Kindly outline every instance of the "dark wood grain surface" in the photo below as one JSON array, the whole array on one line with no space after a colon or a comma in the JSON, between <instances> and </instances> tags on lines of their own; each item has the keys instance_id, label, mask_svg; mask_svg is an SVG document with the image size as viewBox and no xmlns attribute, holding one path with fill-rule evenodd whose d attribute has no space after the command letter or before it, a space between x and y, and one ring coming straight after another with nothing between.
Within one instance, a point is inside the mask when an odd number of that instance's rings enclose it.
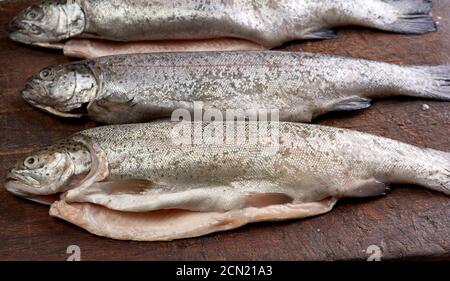
<instances>
[{"instance_id":1,"label":"dark wood grain surface","mask_svg":"<svg viewBox=\"0 0 450 281\"><path fill-rule=\"evenodd\" d=\"M0 260L66 260L66 247L73 244L81 247L81 260L296 260L342 260L367 259L368 255L365 251L370 245L376 245L382 249L382 259L450 259L450 199L443 195L416 186L395 186L392 192L383 198L355 200L343 200L328 214L308 219L276 223L258 223L235 230L199 238L168 242L136 242L116 241L94 236L81 229L49 216L47 207L18 198L0 188ZM0 130L0 186L4 181L5 173L19 158L36 146L49 144L74 132L97 125L89 120L70 121L57 118L35 110L22 101L18 93L28 76L48 65L69 61L61 53L18 45L8 40L4 27L12 16L32 1L0 1ZM438 33L421 36L409 36L390 34L359 28L340 29L338 40L288 44L282 49L320 52L372 59L403 64L431 64L450 63L450 0L434 0L433 16L440 22ZM449 103L407 99L392 99L377 102L368 110L344 114L330 114L321 118L318 123L353 129L387 137L417 145L450 151L450 120ZM428 111L421 110L424 103L431 107Z\"/></svg>"}]
</instances>

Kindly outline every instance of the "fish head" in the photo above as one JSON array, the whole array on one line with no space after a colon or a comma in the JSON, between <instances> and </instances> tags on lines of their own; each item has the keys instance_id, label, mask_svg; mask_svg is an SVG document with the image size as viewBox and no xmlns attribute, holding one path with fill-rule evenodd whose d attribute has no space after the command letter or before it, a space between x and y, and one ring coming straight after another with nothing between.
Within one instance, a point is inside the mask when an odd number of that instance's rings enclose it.
<instances>
[{"instance_id":1,"label":"fish head","mask_svg":"<svg viewBox=\"0 0 450 281\"><path fill-rule=\"evenodd\" d=\"M65 117L80 117L87 112L83 111L85 106L96 97L98 86L97 80L88 62L84 61L80 62L62 65L51 66L43 69L36 75L30 77L26 83L25 87L21 92L22 97L30 104L35 107L58 116Z\"/></svg>"},{"instance_id":2,"label":"fish head","mask_svg":"<svg viewBox=\"0 0 450 281\"><path fill-rule=\"evenodd\" d=\"M88 148L82 143L72 140L66 140L53 145L40 148L33 151L16 163L15 167L10 170L6 177L7 178L5 188L10 192L14 194L31 200L38 201L48 195L53 195L61 193L78 186L87 176L91 169L91 155Z\"/></svg>"},{"instance_id":3,"label":"fish head","mask_svg":"<svg viewBox=\"0 0 450 281\"><path fill-rule=\"evenodd\" d=\"M11 21L8 28L10 40L26 44L39 45L43 43L57 42L83 33L85 26L85 15L80 5L73 0L45 0L33 5L18 13Z\"/></svg>"}]
</instances>

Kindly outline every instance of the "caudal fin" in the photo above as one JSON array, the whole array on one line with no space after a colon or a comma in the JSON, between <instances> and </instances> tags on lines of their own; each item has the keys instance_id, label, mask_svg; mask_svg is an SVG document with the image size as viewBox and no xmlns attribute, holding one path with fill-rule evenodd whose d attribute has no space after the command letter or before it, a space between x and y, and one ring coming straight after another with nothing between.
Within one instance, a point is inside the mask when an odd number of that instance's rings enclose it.
<instances>
[{"instance_id":1,"label":"caudal fin","mask_svg":"<svg viewBox=\"0 0 450 281\"><path fill-rule=\"evenodd\" d=\"M432 6L432 1L430 0L381 0L395 7L396 9L404 14L427 14L431 12Z\"/></svg>"},{"instance_id":2,"label":"caudal fin","mask_svg":"<svg viewBox=\"0 0 450 281\"><path fill-rule=\"evenodd\" d=\"M408 95L431 99L434 99L444 101L450 101L450 65L443 65L439 66L422 66L414 67L413 70L408 78L409 82L405 85L409 90Z\"/></svg>"},{"instance_id":3,"label":"caudal fin","mask_svg":"<svg viewBox=\"0 0 450 281\"><path fill-rule=\"evenodd\" d=\"M430 155L432 159L434 168L428 174L423 184L434 190L442 192L450 196L450 152L446 152L432 149L425 149L426 153Z\"/></svg>"},{"instance_id":4,"label":"caudal fin","mask_svg":"<svg viewBox=\"0 0 450 281\"><path fill-rule=\"evenodd\" d=\"M408 34L422 34L432 32L437 30L437 24L429 14L432 8L432 4L430 0L382 0L390 5L394 7L398 13L398 19L394 22L387 25L383 28L389 31Z\"/></svg>"}]
</instances>

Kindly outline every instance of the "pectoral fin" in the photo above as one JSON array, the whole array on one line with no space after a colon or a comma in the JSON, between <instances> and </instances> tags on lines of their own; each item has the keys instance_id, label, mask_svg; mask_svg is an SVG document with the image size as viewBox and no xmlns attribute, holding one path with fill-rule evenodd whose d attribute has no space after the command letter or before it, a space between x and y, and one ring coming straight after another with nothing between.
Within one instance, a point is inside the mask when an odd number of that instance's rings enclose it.
<instances>
[{"instance_id":1,"label":"pectoral fin","mask_svg":"<svg viewBox=\"0 0 450 281\"><path fill-rule=\"evenodd\" d=\"M168 241L176 239L188 238L200 236L215 232L233 229L251 222L294 219L323 214L331 210L336 202L335 198L331 198L318 202L296 204L274 205L262 208L251 207L227 212L196 212L181 210L164 210L148 212L123 212L109 209L98 205L87 203L68 203L64 201L58 201L51 205L50 215L55 216L79 226L96 235L122 240L151 241Z\"/></svg>"},{"instance_id":2,"label":"pectoral fin","mask_svg":"<svg viewBox=\"0 0 450 281\"><path fill-rule=\"evenodd\" d=\"M126 101L117 101L106 99L95 100L95 105L100 108L109 112L125 112L129 110L131 108L137 104L134 102L134 98L131 99Z\"/></svg>"}]
</instances>

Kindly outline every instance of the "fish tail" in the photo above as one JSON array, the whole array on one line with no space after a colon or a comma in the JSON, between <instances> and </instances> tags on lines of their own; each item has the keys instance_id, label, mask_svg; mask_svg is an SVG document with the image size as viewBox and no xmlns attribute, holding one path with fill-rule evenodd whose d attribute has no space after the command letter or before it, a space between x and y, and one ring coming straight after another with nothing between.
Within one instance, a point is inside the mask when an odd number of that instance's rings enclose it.
<instances>
[{"instance_id":1,"label":"fish tail","mask_svg":"<svg viewBox=\"0 0 450 281\"><path fill-rule=\"evenodd\" d=\"M450 101L450 63L449 65L427 66L401 66L390 69L394 72L390 71L386 72L385 80L390 88L395 90L398 95L415 97L445 101Z\"/></svg>"},{"instance_id":2,"label":"fish tail","mask_svg":"<svg viewBox=\"0 0 450 281\"><path fill-rule=\"evenodd\" d=\"M433 162L432 168L428 169L427 170L419 183L430 188L431 189L450 195L450 152L446 152L432 149L425 149L425 153L430 157Z\"/></svg>"},{"instance_id":3,"label":"fish tail","mask_svg":"<svg viewBox=\"0 0 450 281\"><path fill-rule=\"evenodd\" d=\"M410 95L414 96L445 101L450 101L450 65L442 65L438 66L422 66L414 67L414 75L410 76L411 81L408 83L410 88L414 92Z\"/></svg>"},{"instance_id":4,"label":"fish tail","mask_svg":"<svg viewBox=\"0 0 450 281\"><path fill-rule=\"evenodd\" d=\"M431 12L432 6L432 1L430 0L381 0L395 7L396 9L404 14L427 14Z\"/></svg>"},{"instance_id":5,"label":"fish tail","mask_svg":"<svg viewBox=\"0 0 450 281\"><path fill-rule=\"evenodd\" d=\"M432 32L437 30L437 24L429 14L432 8L432 4L430 0L382 0L396 9L398 15L397 20L391 23L387 23L382 29L389 31L408 34L422 34Z\"/></svg>"}]
</instances>

